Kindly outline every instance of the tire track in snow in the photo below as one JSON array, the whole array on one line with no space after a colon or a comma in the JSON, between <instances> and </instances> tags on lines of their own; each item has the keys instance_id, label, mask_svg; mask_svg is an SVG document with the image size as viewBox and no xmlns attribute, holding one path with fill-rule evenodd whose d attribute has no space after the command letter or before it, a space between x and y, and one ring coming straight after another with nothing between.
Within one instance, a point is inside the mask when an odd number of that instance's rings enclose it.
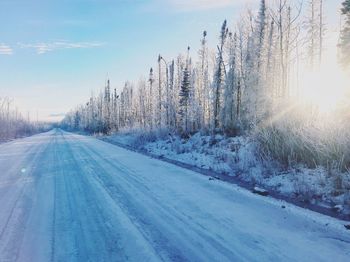
<instances>
[{"instance_id":1,"label":"tire track in snow","mask_svg":"<svg viewBox=\"0 0 350 262\"><path fill-rule=\"evenodd\" d=\"M194 223L189 224L190 219L176 210L168 206L166 209L159 199L154 198L150 189L145 184L139 181L140 178L130 169L124 166L119 162L115 160L113 161L108 158L104 157L92 147L88 147L83 143L74 143L81 149L79 150L85 153L89 156L80 158L85 161L85 165L91 165L93 170L94 177L102 184L104 188L118 204L123 207L125 213L132 219L134 224L149 242L152 242L156 249L160 253L164 253L164 246L166 249L168 259L178 261L183 261L187 259L182 250L170 244L170 236L173 241L177 234L178 242L181 242L181 238L193 243L197 242L199 246L204 242L217 249L217 256L228 261L234 257L238 258L239 254L235 253L210 236L201 225ZM114 183L113 187L119 190L111 190L111 181L106 181L105 178L108 172L101 163L107 164L120 171L120 174L125 174L125 176L118 176L119 182L122 178L128 189L134 188L133 192L138 192L142 194L138 199L148 200L148 204L153 207L161 214L164 219L158 221L157 227L163 227L163 232L154 226L150 231L150 224L142 218L141 212L136 211L144 208L140 207L135 207L136 197L130 194L122 187L118 185L123 183ZM198 252L197 247L187 246L188 252L185 254L197 254L197 259L206 259L205 250ZM164 220L168 223L173 222L171 229L164 224ZM170 231L165 237L164 233L166 230ZM125 195L118 194L120 191Z\"/></svg>"},{"instance_id":2,"label":"tire track in snow","mask_svg":"<svg viewBox=\"0 0 350 262\"><path fill-rule=\"evenodd\" d=\"M11 208L7 219L0 233L0 258L6 260L12 261L16 261L18 257L27 222L32 206L32 200L30 196L27 192L29 186L33 187L35 183L35 179L34 175L36 170L36 166L32 165L41 157L50 145L46 143L41 143L36 147L34 148L35 152L34 156L29 163L31 163L27 166L33 166L30 170L24 173L20 179L22 181L22 185L20 190ZM29 182L26 180L31 177L34 181ZM43 146L45 148L40 150ZM17 247L14 250L13 247Z\"/></svg>"},{"instance_id":3,"label":"tire track in snow","mask_svg":"<svg viewBox=\"0 0 350 262\"><path fill-rule=\"evenodd\" d=\"M56 212L57 186L57 174L55 171L54 176L54 189L53 187L54 192L53 193L54 197L52 217L52 221L51 238L51 245L50 260L51 262L55 261L55 257L56 233ZM54 161L55 163L58 159L57 148L57 136L55 136L54 139L54 146L53 151L54 157ZM57 131L54 133L57 134Z\"/></svg>"},{"instance_id":4,"label":"tire track in snow","mask_svg":"<svg viewBox=\"0 0 350 262\"><path fill-rule=\"evenodd\" d=\"M58 237L62 241L56 234L60 229L63 223L66 228L63 228L67 231L63 236L63 241L68 241L69 254L61 255L62 256L68 255L70 261L88 261L88 257L84 248L85 239L81 223L80 222L80 214L77 212L80 204L76 202L73 193L78 194L81 192L75 192L73 189L75 181L74 177L76 176L73 169L69 171L73 157L74 156L67 156L67 152L66 145L64 141L57 141L56 148L58 152L56 162L57 160L57 167L56 183L60 188L59 193L56 186L56 197L60 195L60 206L63 210L57 210L58 206L55 207L56 211L60 216L59 218L55 217L55 235L54 234L55 244L52 250L56 250L56 243L60 242L55 240ZM59 261L63 261L64 258L57 257ZM52 261L56 261L56 257L54 256ZM61 133L59 136L62 140ZM59 178L60 183L57 182ZM56 231L56 226L58 227Z\"/></svg>"},{"instance_id":5,"label":"tire track in snow","mask_svg":"<svg viewBox=\"0 0 350 262\"><path fill-rule=\"evenodd\" d=\"M73 152L70 147L70 142L66 140L64 136L60 136L60 145L58 151L62 157L59 161L62 165L66 182L66 186L57 192L60 195L64 194L68 196L66 202L70 202L71 206L65 217L60 219L71 219L75 221L75 226L73 225L72 232L75 232L74 237L69 231L64 238L56 237L55 243L59 242L64 245L68 241L73 238L74 246L77 251L73 256L70 256L70 261L125 261L130 259L131 254L125 254L125 247L118 244L118 239L126 236L119 235L124 231L117 232L111 224L113 218L108 215L110 207L101 201L100 191L97 192L96 184L91 184L89 179L81 168L82 163L77 161L75 151ZM55 212L60 212L58 207ZM79 242L76 241L77 237L79 238ZM56 260L55 256L52 260Z\"/></svg>"}]
</instances>

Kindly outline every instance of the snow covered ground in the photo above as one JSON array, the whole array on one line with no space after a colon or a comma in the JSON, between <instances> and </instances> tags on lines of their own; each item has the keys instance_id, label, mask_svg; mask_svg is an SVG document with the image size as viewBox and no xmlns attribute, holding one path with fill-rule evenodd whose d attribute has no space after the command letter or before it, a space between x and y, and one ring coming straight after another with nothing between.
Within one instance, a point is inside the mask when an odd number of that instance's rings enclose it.
<instances>
[{"instance_id":1,"label":"snow covered ground","mask_svg":"<svg viewBox=\"0 0 350 262\"><path fill-rule=\"evenodd\" d=\"M343 227L346 222L331 218L267 197L261 197L239 187L203 176L196 173L92 138L68 133L57 129L46 133L0 145L0 261L160 261L350 261L350 232Z\"/></svg>"},{"instance_id":2,"label":"snow covered ground","mask_svg":"<svg viewBox=\"0 0 350 262\"><path fill-rule=\"evenodd\" d=\"M336 173L329 175L329 171L321 167L314 169L307 168L300 165L287 169L272 160L262 159L258 152L258 147L256 143L250 139L245 137L225 137L221 135L216 135L214 142L211 136L196 134L187 139L183 139L175 135L163 134L156 138L151 134L135 132L121 133L114 135L101 138L110 142L132 147L152 155L158 156L188 164L204 169L210 170L238 178L239 180L254 184L287 197L295 199L306 204L308 203L327 208L331 210L337 210L339 216L350 217L350 172L344 173Z\"/></svg>"}]
</instances>

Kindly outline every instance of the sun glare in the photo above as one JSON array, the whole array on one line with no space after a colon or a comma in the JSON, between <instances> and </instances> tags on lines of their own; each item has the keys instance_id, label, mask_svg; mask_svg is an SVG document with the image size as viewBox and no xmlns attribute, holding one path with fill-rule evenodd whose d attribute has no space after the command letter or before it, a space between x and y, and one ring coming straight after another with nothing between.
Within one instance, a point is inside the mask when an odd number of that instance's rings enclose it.
<instances>
[{"instance_id":1,"label":"sun glare","mask_svg":"<svg viewBox=\"0 0 350 262\"><path fill-rule=\"evenodd\" d=\"M330 63L319 70L312 72L307 72L301 77L300 82L301 84L299 88L299 97L302 103L313 106L315 108L317 108L320 113L329 113L335 110L344 97L346 93L347 86L349 82L345 75L345 74L338 64L334 63Z\"/></svg>"}]
</instances>

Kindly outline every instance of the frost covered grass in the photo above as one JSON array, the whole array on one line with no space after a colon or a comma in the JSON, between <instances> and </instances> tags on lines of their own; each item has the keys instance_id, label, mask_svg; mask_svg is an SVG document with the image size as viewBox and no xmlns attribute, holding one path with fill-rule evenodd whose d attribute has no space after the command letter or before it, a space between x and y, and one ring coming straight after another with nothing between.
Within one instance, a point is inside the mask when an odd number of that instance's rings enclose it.
<instances>
[{"instance_id":1,"label":"frost covered grass","mask_svg":"<svg viewBox=\"0 0 350 262\"><path fill-rule=\"evenodd\" d=\"M251 137L229 137L222 135L211 136L197 133L185 139L165 131L155 133L149 132L125 132L107 138L108 139L150 154L174 160L223 174L236 177L244 181L301 201L333 208L344 214L350 214L350 173L339 168L332 168L318 164L320 160L313 165L308 166L307 162L299 160L306 156L309 149L303 149L299 141L294 144L288 141L280 135L274 137L266 131L260 133L258 139ZM273 149L280 150L280 156L271 154ZM296 152L292 155L288 157L289 152ZM285 163L279 162L285 158ZM299 145L302 150L297 151ZM321 153L315 153L316 156L321 155ZM272 140L262 140L268 138ZM278 150L273 153L278 154Z\"/></svg>"},{"instance_id":2,"label":"frost covered grass","mask_svg":"<svg viewBox=\"0 0 350 262\"><path fill-rule=\"evenodd\" d=\"M277 160L286 166L292 166L298 163L302 163L311 168L322 166L331 172L335 170L337 172L344 172L349 170L350 166L350 130L347 126L335 123L319 124L310 124L306 125L296 123L296 121L281 121L260 130L256 136L261 146L262 153L267 156Z\"/></svg>"},{"instance_id":3,"label":"frost covered grass","mask_svg":"<svg viewBox=\"0 0 350 262\"><path fill-rule=\"evenodd\" d=\"M276 160L288 172L293 171L298 179L295 188L295 193L313 201L314 198L322 198L326 197L332 201L338 202L343 196L343 204L350 206L350 131L349 126L343 114L328 116L323 115L321 119L319 116L305 120L298 116L295 119L292 114L290 118L276 121L258 131L255 136L258 143L260 152L268 162L271 159Z\"/></svg>"}]
</instances>

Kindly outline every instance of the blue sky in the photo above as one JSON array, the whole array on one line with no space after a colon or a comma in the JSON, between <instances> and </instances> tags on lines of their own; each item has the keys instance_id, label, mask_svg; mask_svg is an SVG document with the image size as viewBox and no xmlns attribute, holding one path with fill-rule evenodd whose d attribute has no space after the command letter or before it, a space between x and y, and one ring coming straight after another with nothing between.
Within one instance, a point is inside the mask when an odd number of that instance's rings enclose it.
<instances>
[{"instance_id":1,"label":"blue sky","mask_svg":"<svg viewBox=\"0 0 350 262\"><path fill-rule=\"evenodd\" d=\"M121 88L125 80L137 80L141 75L146 75L150 67L155 65L158 53L170 59L190 45L194 55L198 46L202 31L207 30L210 44L216 42L221 23L227 18L231 25L236 21L248 2L253 8L260 1L256 0L91 0L0 0L0 96L10 96L24 113L29 112L34 119L36 115L43 120L49 119L50 115L63 113L87 99L91 92L102 88L108 74L113 88ZM334 26L338 23L336 12L341 0L325 0L327 18Z\"/></svg>"}]
</instances>

